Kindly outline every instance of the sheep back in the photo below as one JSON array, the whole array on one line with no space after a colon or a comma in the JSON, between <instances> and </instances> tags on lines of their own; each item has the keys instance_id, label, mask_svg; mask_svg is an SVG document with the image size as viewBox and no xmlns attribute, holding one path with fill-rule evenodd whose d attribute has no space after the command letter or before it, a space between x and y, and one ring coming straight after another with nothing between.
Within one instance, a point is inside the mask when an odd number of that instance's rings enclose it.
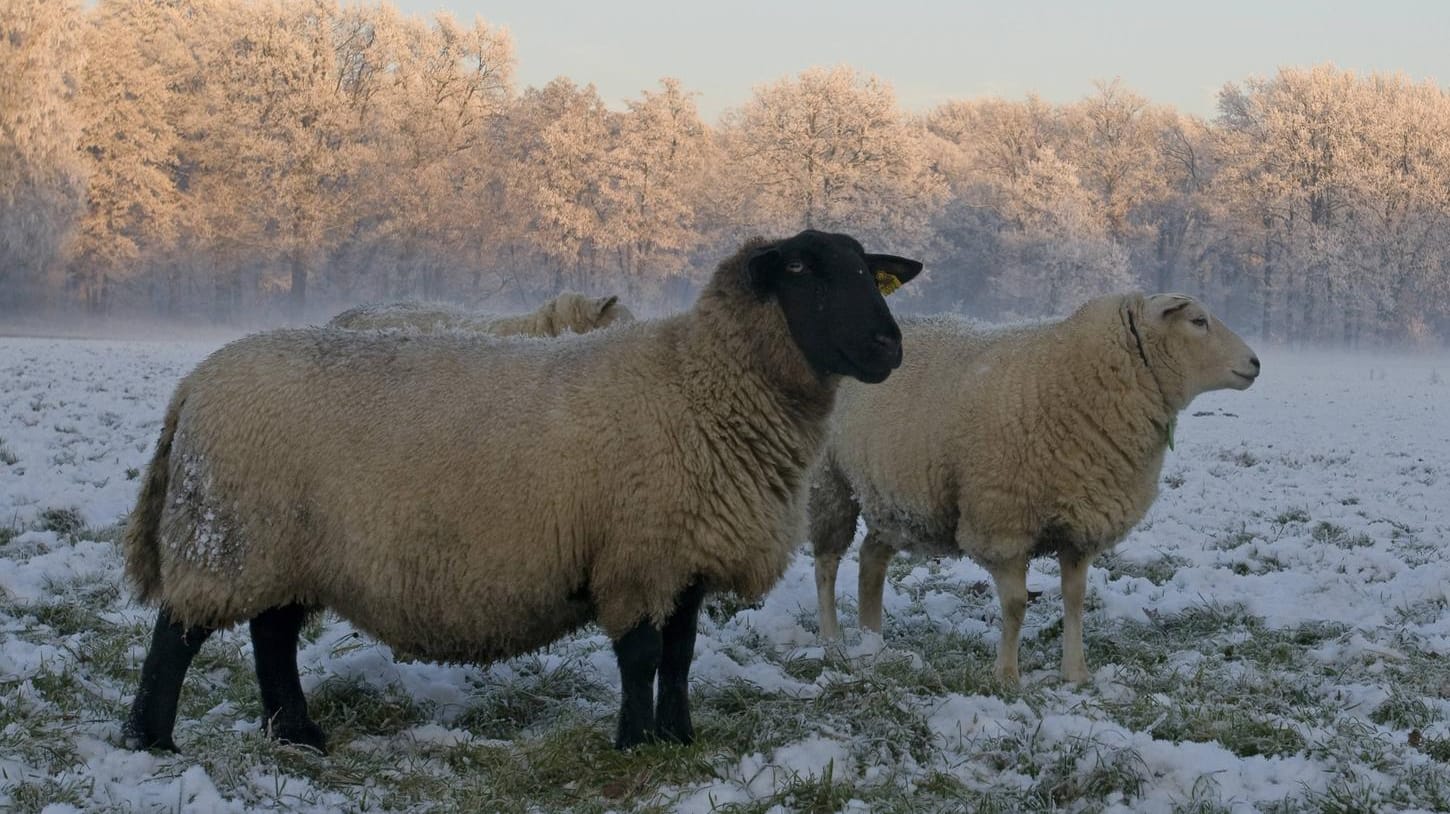
<instances>
[{"instance_id":1,"label":"sheep back","mask_svg":"<svg viewBox=\"0 0 1450 814\"><path fill-rule=\"evenodd\" d=\"M330 327L356 330L369 329L400 330L426 333L455 330L491 333L490 325L497 319L491 316L471 313L449 303L418 301L404 301L395 303L361 305L339 313L326 324Z\"/></svg>"},{"instance_id":2,"label":"sheep back","mask_svg":"<svg viewBox=\"0 0 1450 814\"><path fill-rule=\"evenodd\" d=\"M443 331L464 331L506 336L555 337L571 333L583 334L615 324L634 321L634 314L614 297L590 298L578 293L566 291L550 299L533 312L502 316L468 311L448 303L412 301L358 306L340 313L329 321L328 327L352 329L388 329L427 333Z\"/></svg>"}]
</instances>

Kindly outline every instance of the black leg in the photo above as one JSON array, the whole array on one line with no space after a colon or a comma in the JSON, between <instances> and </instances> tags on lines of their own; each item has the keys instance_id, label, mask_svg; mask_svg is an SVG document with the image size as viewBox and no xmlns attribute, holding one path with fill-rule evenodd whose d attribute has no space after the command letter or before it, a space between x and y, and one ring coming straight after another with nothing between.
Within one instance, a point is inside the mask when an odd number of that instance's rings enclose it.
<instances>
[{"instance_id":1,"label":"black leg","mask_svg":"<svg viewBox=\"0 0 1450 814\"><path fill-rule=\"evenodd\" d=\"M309 611L298 603L269 609L253 618L250 623L256 669L263 706L263 725L266 732L281 741L312 747L320 751L326 751L323 730L309 718L297 666L297 653L299 634Z\"/></svg>"},{"instance_id":2,"label":"black leg","mask_svg":"<svg viewBox=\"0 0 1450 814\"><path fill-rule=\"evenodd\" d=\"M668 619L663 629L663 647L659 670L658 701L655 718L656 733L661 740L690 744L694 735L690 716L688 690L688 678L696 640L697 618L705 593L703 585L697 582L687 587L678 600L675 611Z\"/></svg>"},{"instance_id":3,"label":"black leg","mask_svg":"<svg viewBox=\"0 0 1450 814\"><path fill-rule=\"evenodd\" d=\"M660 663L662 644L662 632L646 619L613 643L621 675L622 701L615 746L622 750L632 748L644 742L652 736L654 727L654 679Z\"/></svg>"},{"instance_id":4,"label":"black leg","mask_svg":"<svg viewBox=\"0 0 1450 814\"><path fill-rule=\"evenodd\" d=\"M214 629L198 626L185 629L172 621L169 609L164 606L158 613L151 645L144 660L139 687L124 731L129 747L141 749L159 749L177 751L173 738L173 731L182 684L191 661Z\"/></svg>"}]
</instances>

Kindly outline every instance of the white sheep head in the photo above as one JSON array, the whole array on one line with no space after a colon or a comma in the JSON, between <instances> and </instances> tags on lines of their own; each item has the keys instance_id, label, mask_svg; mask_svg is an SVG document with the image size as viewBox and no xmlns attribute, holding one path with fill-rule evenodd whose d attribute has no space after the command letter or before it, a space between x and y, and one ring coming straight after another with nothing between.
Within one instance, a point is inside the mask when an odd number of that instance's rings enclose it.
<instances>
[{"instance_id":1,"label":"white sheep head","mask_svg":"<svg viewBox=\"0 0 1450 814\"><path fill-rule=\"evenodd\" d=\"M623 323L635 321L633 313L614 296L597 297L593 298L571 291L564 291L550 303L552 321L560 334L569 331L579 334L606 327L617 322Z\"/></svg>"},{"instance_id":2,"label":"white sheep head","mask_svg":"<svg viewBox=\"0 0 1450 814\"><path fill-rule=\"evenodd\" d=\"M1137 329L1140 333L1144 360L1158 377L1165 396L1175 402L1174 407L1181 409L1202 393L1222 389L1243 390L1252 385L1261 370L1260 360L1251 348L1235 333L1216 318L1198 301L1181 294L1162 293L1143 297Z\"/></svg>"}]
</instances>

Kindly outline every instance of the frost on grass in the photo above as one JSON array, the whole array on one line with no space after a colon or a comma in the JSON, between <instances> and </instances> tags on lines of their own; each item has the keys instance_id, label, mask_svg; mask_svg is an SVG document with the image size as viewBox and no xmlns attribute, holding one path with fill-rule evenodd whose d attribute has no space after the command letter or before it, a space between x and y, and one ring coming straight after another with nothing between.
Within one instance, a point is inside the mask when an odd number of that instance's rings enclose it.
<instances>
[{"instance_id":1,"label":"frost on grass","mask_svg":"<svg viewBox=\"0 0 1450 814\"><path fill-rule=\"evenodd\" d=\"M625 755L610 747L619 686L609 642L591 629L524 658L481 667L406 662L329 614L308 624L299 656L305 690L334 750L326 757L272 743L263 734L245 627L209 639L188 675L177 731L182 756L134 754L118 743L154 616L131 602L114 541L137 490L172 385L212 346L3 340L0 373L18 386L0 391L6 446L19 462L0 465L0 810L145 810L830 811L1083 811L1152 812L1450 810L1450 568L1442 551L1450 524L1442 494L1450 444L1435 360L1269 356L1264 379L1251 392L1205 396L1182 421L1163 493L1140 529L1091 570L1086 635L1092 683L1072 688L1056 680L1062 625L1055 563L1034 565L1018 689L996 685L991 670L1001 620L987 574L968 561L894 558L887 572L884 637L867 641L854 628L856 554L842 562L838 590L848 641L829 646L817 641L812 562L803 552L776 590L755 607L715 597L702 620L692 683L697 742L689 747L650 745ZM195 505L199 562L227 567L228 516L210 501L205 460L181 460L181 494ZM1394 374L1356 388L1368 366Z\"/></svg>"}]
</instances>

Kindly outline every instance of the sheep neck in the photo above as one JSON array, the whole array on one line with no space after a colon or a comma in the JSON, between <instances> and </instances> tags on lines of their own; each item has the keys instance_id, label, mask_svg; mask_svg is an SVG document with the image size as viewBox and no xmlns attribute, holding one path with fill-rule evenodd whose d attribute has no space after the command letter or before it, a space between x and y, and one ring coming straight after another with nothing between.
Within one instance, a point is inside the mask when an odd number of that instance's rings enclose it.
<instances>
[{"instance_id":1,"label":"sheep neck","mask_svg":"<svg viewBox=\"0 0 1450 814\"><path fill-rule=\"evenodd\" d=\"M762 396L801 424L824 422L833 404L839 376L817 374L803 358L781 316L773 303L751 303L742 310L738 302L729 310L703 309L690 340L696 351L690 355L703 363L693 378L715 393L741 391L756 408Z\"/></svg>"},{"instance_id":2,"label":"sheep neck","mask_svg":"<svg viewBox=\"0 0 1450 814\"><path fill-rule=\"evenodd\" d=\"M1155 421L1163 435L1164 440L1169 449L1173 449L1175 444L1176 416L1177 412L1170 403L1156 368L1152 365L1146 353L1141 334L1137 326L1133 310L1130 306L1126 311L1129 330L1133 338L1138 355L1154 383L1163 412L1163 418Z\"/></svg>"},{"instance_id":3,"label":"sheep neck","mask_svg":"<svg viewBox=\"0 0 1450 814\"><path fill-rule=\"evenodd\" d=\"M742 431L747 426L755 427L747 434L775 439L756 453L803 467L813 460L823 439L825 423L833 406L840 377L820 374L812 369L795 343L776 302L759 298L747 285L742 255L725 262L702 292L688 323L685 362L691 368L685 380L701 402L713 405L704 415ZM790 432L764 431L770 425L792 428Z\"/></svg>"}]
</instances>

